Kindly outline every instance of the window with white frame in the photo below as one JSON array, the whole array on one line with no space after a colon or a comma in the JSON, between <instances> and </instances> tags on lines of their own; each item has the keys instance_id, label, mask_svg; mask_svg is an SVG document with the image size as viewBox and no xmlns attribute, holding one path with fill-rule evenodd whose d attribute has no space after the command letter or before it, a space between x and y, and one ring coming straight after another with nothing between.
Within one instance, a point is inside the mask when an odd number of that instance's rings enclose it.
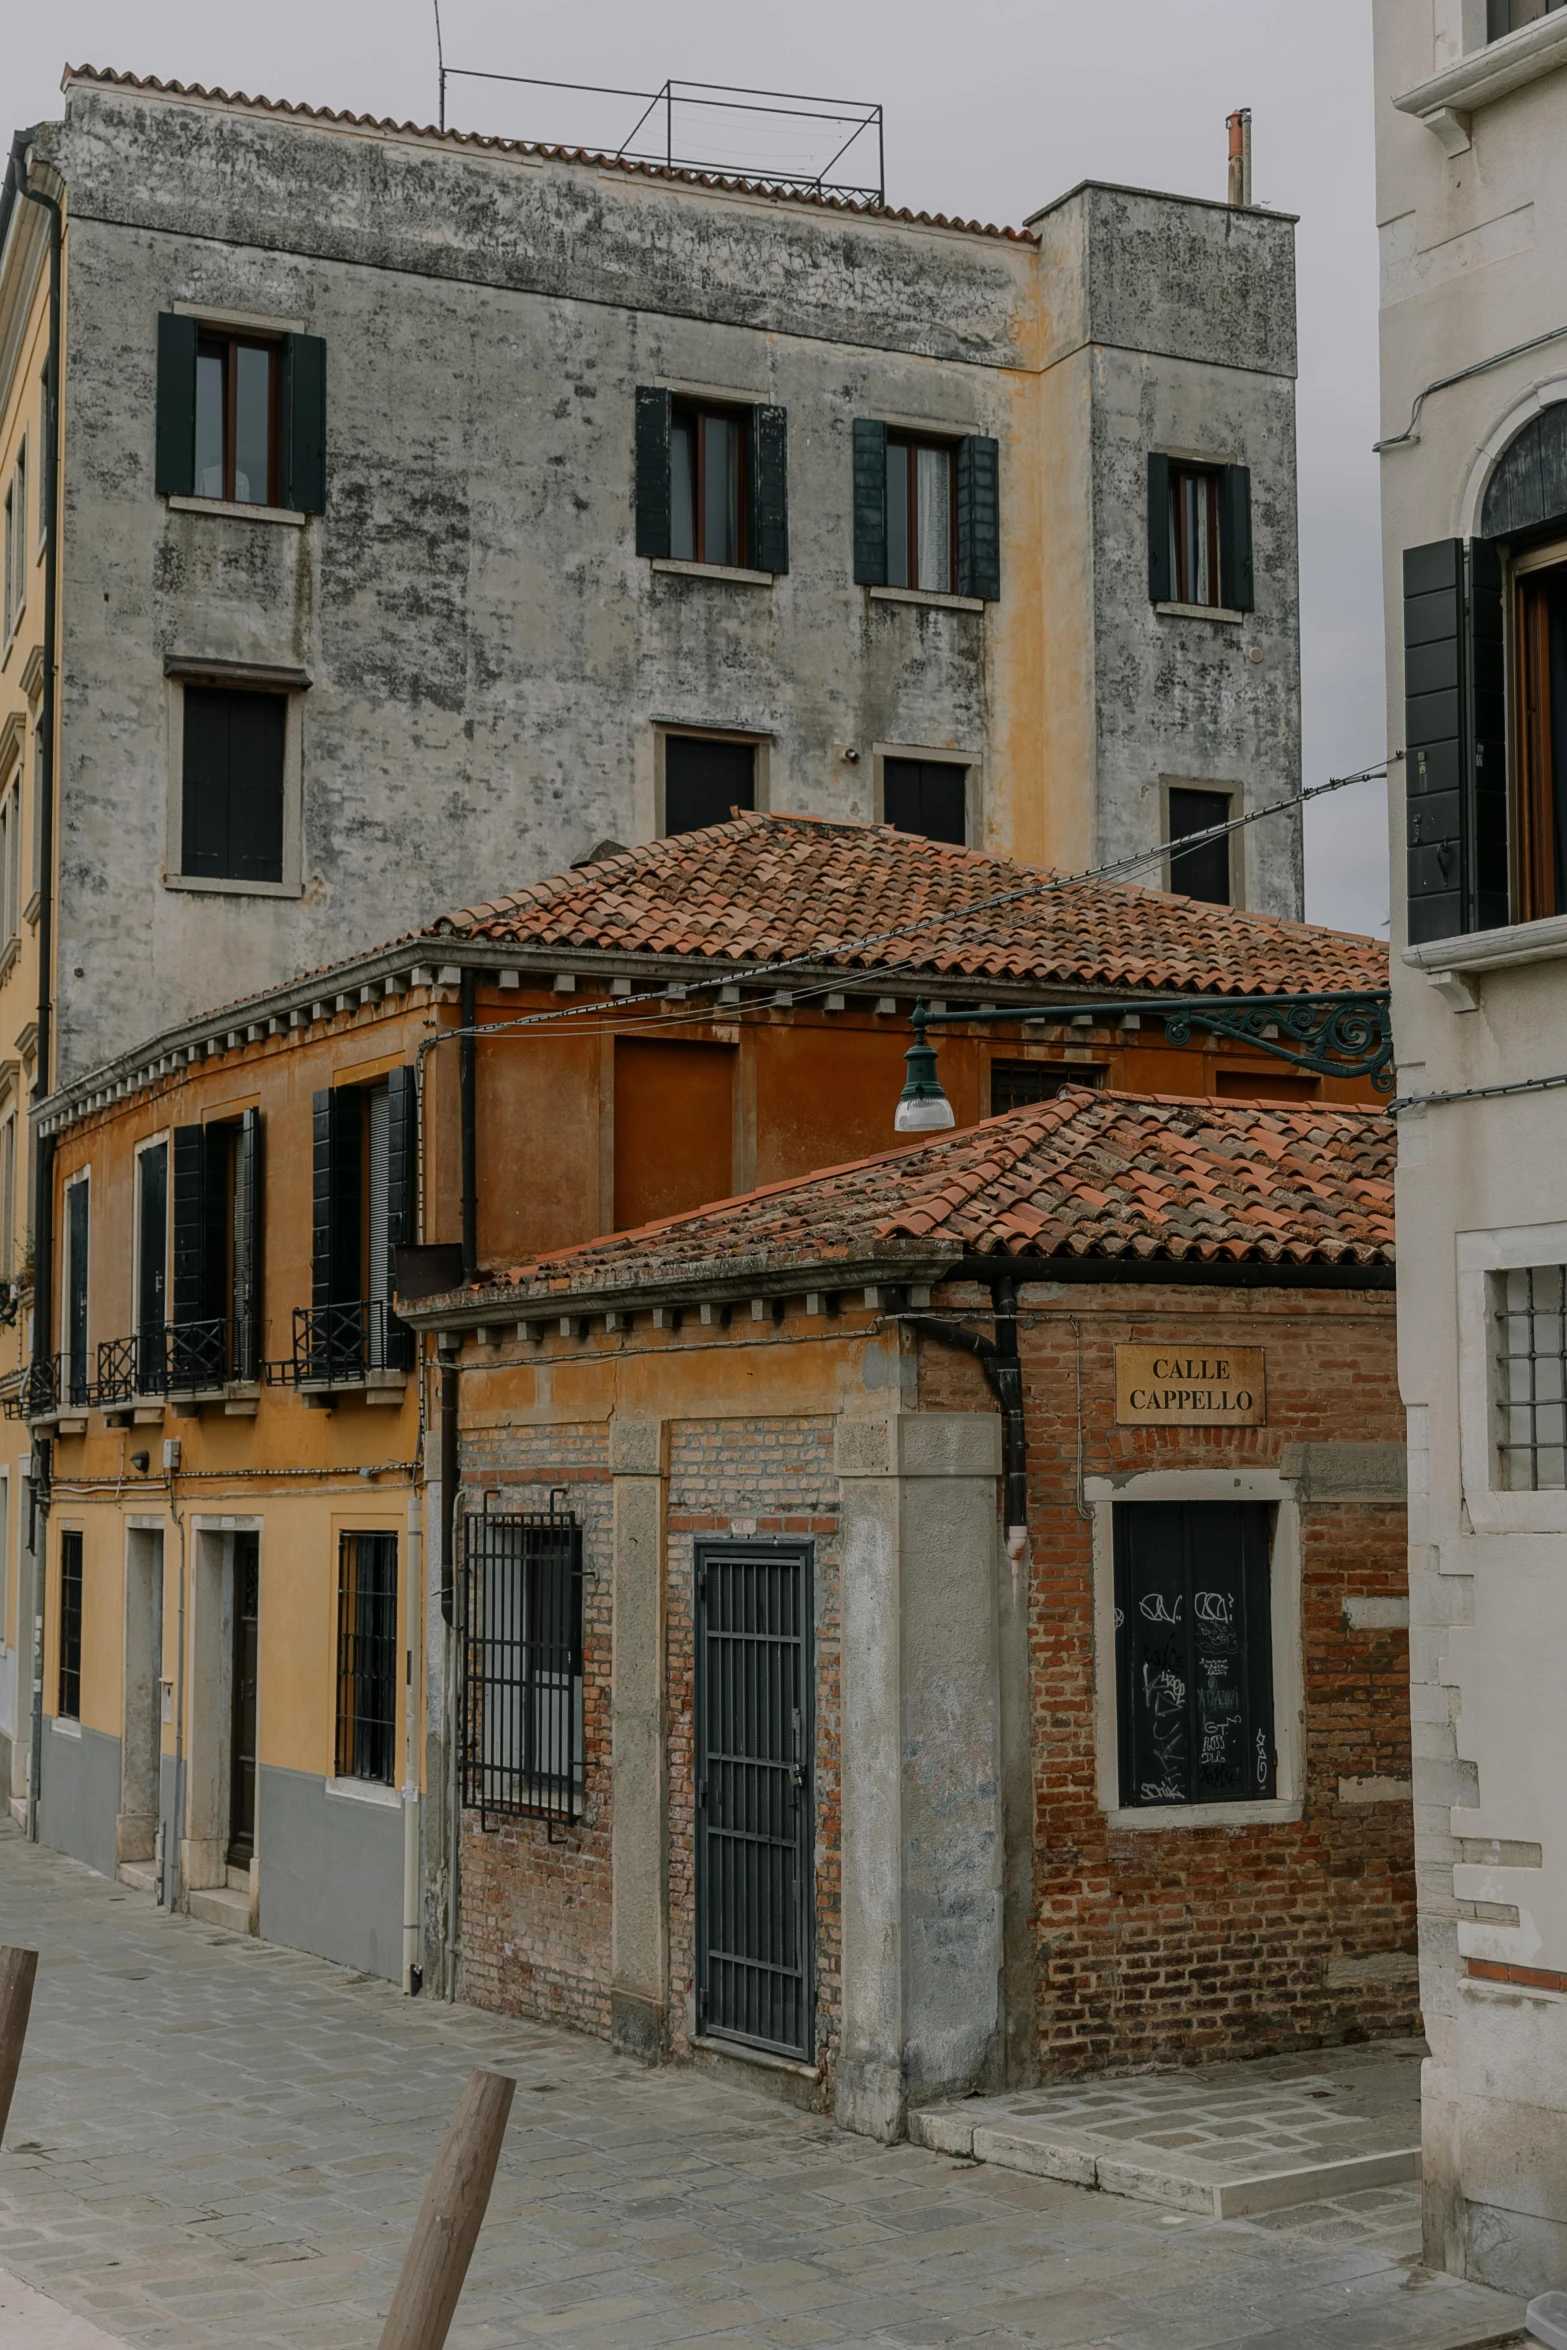
<instances>
[{"instance_id":1,"label":"window with white frame","mask_svg":"<svg viewBox=\"0 0 1567 2350\"><path fill-rule=\"evenodd\" d=\"M1495 1382L1499 1484L1504 1491L1537 1491L1567 1487L1567 1264L1513 1268L1494 1276Z\"/></svg>"},{"instance_id":2,"label":"window with white frame","mask_svg":"<svg viewBox=\"0 0 1567 2350\"><path fill-rule=\"evenodd\" d=\"M0 951L18 936L20 925L21 890L21 795L19 781L14 781L0 796Z\"/></svg>"}]
</instances>

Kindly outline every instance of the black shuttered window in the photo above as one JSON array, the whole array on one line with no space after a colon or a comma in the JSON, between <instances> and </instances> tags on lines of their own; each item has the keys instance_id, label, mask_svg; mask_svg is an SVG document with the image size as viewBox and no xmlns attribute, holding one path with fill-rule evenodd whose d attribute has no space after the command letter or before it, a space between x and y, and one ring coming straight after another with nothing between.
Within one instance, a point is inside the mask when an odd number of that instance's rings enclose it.
<instances>
[{"instance_id":1,"label":"black shuttered window","mask_svg":"<svg viewBox=\"0 0 1567 2350\"><path fill-rule=\"evenodd\" d=\"M637 388L635 416L635 540L637 555L654 560L669 559L782 574L788 571L787 420L784 408L767 404L717 409L676 398L660 386Z\"/></svg>"},{"instance_id":2,"label":"black shuttered window","mask_svg":"<svg viewBox=\"0 0 1567 2350\"><path fill-rule=\"evenodd\" d=\"M971 435L954 442L928 441L892 430L878 420L861 418L854 422L852 464L853 577L858 584L951 592L987 602L1000 597L1000 516L999 443L989 436Z\"/></svg>"},{"instance_id":3,"label":"black shuttered window","mask_svg":"<svg viewBox=\"0 0 1567 2350\"><path fill-rule=\"evenodd\" d=\"M1501 926L1509 919L1505 680L1501 566L1497 548L1488 541L1445 540L1405 551L1403 565L1405 661L1405 775L1409 938L1416 944Z\"/></svg>"},{"instance_id":4,"label":"black shuttered window","mask_svg":"<svg viewBox=\"0 0 1567 2350\"><path fill-rule=\"evenodd\" d=\"M197 319L167 312L158 316L154 482L157 495L276 506L309 514L324 512L326 481L326 351L323 339L298 333L259 338L202 329Z\"/></svg>"},{"instance_id":5,"label":"black shuttered window","mask_svg":"<svg viewBox=\"0 0 1567 2350\"><path fill-rule=\"evenodd\" d=\"M1118 1729L1122 1805L1206 1804L1271 1798L1277 1788L1273 1706L1268 1507L1262 1503L1117 1503L1114 1514Z\"/></svg>"},{"instance_id":6,"label":"black shuttered window","mask_svg":"<svg viewBox=\"0 0 1567 2350\"><path fill-rule=\"evenodd\" d=\"M240 691L191 684L184 689L182 783L182 875L189 879L277 885L283 881L286 697L280 693Z\"/></svg>"}]
</instances>

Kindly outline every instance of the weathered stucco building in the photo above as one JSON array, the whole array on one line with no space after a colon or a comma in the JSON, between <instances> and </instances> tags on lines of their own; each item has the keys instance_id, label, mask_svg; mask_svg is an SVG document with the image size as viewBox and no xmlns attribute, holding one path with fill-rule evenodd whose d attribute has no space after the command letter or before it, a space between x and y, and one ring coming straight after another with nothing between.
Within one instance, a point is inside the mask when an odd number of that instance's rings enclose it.
<instances>
[{"instance_id":1,"label":"weathered stucco building","mask_svg":"<svg viewBox=\"0 0 1567 2350\"><path fill-rule=\"evenodd\" d=\"M1567 936L1567 14L1496 0L1377 0L1378 215L1382 242L1382 464L1394 866L1408 881L1394 896L1394 1011L1402 1095L1430 1097L1401 1114L1398 1206L1402 1385L1409 1416L1415 1778L1423 2009L1432 2052L1423 2083L1427 2259L1516 2293L1567 2286L1567 1733L1559 1664L1567 1649L1567 1435L1564 1379Z\"/></svg>"},{"instance_id":2,"label":"weathered stucco building","mask_svg":"<svg viewBox=\"0 0 1567 2350\"><path fill-rule=\"evenodd\" d=\"M459 1389L460 1983L467 1998L604 2032L627 2048L771 2065L854 2129L895 2138L921 2102L1034 2078L1408 2031L1416 2022L1405 1636L1403 1474L1392 1311L1390 1123L1376 1111L1146 1100L1070 1089L1053 1102L551 1258L407 1309L436 1339Z\"/></svg>"},{"instance_id":3,"label":"weathered stucco building","mask_svg":"<svg viewBox=\"0 0 1567 2350\"><path fill-rule=\"evenodd\" d=\"M390 1311L393 1251L423 1243L462 1265L500 1265L881 1147L891 1137L915 988L959 1006L1000 994L1060 1018L963 1024L944 1032L941 1069L960 1127L1073 1084L1240 1100L1372 1100L1366 1080L1315 1077L1232 1037L1168 1038L1159 1012L1078 1021L1083 996L1166 996L1375 986L1385 965L1377 943L1121 885L1054 890L1031 870L886 829L755 814L589 865L159 1035L59 1092L45 1118L52 1196L49 1342L5 1394L4 1455L17 1482L34 1449L50 1471L17 1537L23 1567L44 1563L41 1704L18 1709L17 1799L31 1785L42 1838L199 1914L396 1978L419 1959L444 1973L450 1631L442 1609L442 1381L432 1353Z\"/></svg>"},{"instance_id":4,"label":"weathered stucco building","mask_svg":"<svg viewBox=\"0 0 1567 2350\"><path fill-rule=\"evenodd\" d=\"M20 166L64 204L58 871L58 1058L46 1091L170 1023L510 882L560 870L605 838L633 845L744 806L898 823L1019 858L1087 867L1296 788L1298 774L1293 225L1280 215L1089 183L1013 232L84 70L66 74L64 117L27 135ZM1185 876L1206 895L1290 915L1300 911L1298 827L1281 820ZM36 285L41 214L16 200L1 224L0 313ZM37 400L37 341L16 349L3 409Z\"/></svg>"}]
</instances>

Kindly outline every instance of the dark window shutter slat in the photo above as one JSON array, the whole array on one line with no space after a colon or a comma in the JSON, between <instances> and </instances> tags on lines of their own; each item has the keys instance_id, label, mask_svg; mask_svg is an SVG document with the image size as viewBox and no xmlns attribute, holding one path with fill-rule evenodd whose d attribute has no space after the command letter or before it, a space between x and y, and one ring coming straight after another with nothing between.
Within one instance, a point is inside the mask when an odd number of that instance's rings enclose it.
<instances>
[{"instance_id":1,"label":"dark window shutter slat","mask_svg":"<svg viewBox=\"0 0 1567 2350\"><path fill-rule=\"evenodd\" d=\"M260 1110L253 1108L244 1111L235 1140L234 1185L234 1311L235 1323L234 1376L251 1381L259 1376L263 1269L262 1218L262 1131Z\"/></svg>"},{"instance_id":2,"label":"dark window shutter slat","mask_svg":"<svg viewBox=\"0 0 1567 2350\"><path fill-rule=\"evenodd\" d=\"M416 1240L417 1164L416 1160L417 1104L415 1069L410 1066L392 1070L388 1077L388 1150L387 1235L389 1259L388 1293L395 1294L395 1250ZM406 1324L389 1314L386 1341L388 1367L405 1369L412 1363L412 1333Z\"/></svg>"},{"instance_id":3,"label":"dark window shutter slat","mask_svg":"<svg viewBox=\"0 0 1567 2350\"><path fill-rule=\"evenodd\" d=\"M276 883L282 880L283 822L283 775L286 708L284 697L276 694L230 695L228 821L230 857L228 871L235 879Z\"/></svg>"},{"instance_id":4,"label":"dark window shutter slat","mask_svg":"<svg viewBox=\"0 0 1567 2350\"><path fill-rule=\"evenodd\" d=\"M639 556L660 559L670 556L670 448L671 394L662 388L638 386L636 392L635 450L635 513L636 551Z\"/></svg>"},{"instance_id":5,"label":"dark window shutter slat","mask_svg":"<svg viewBox=\"0 0 1567 2350\"><path fill-rule=\"evenodd\" d=\"M322 513L326 503L326 344L322 338L291 333L283 339L281 411L281 499L284 506L298 512Z\"/></svg>"},{"instance_id":6,"label":"dark window shutter slat","mask_svg":"<svg viewBox=\"0 0 1567 2350\"><path fill-rule=\"evenodd\" d=\"M1232 610L1251 611L1254 601L1250 472L1247 466L1232 464L1220 468L1219 487L1220 556L1220 591L1223 604Z\"/></svg>"},{"instance_id":7,"label":"dark window shutter slat","mask_svg":"<svg viewBox=\"0 0 1567 2350\"><path fill-rule=\"evenodd\" d=\"M1169 458L1159 452L1150 452L1147 463L1148 565L1150 601L1160 603L1171 601L1173 592Z\"/></svg>"},{"instance_id":8,"label":"dark window shutter slat","mask_svg":"<svg viewBox=\"0 0 1567 2350\"><path fill-rule=\"evenodd\" d=\"M313 1304L317 1309L357 1301L361 1295L361 1093L355 1086L317 1091L313 1096L312 1284Z\"/></svg>"},{"instance_id":9,"label":"dark window shutter slat","mask_svg":"<svg viewBox=\"0 0 1567 2350\"><path fill-rule=\"evenodd\" d=\"M994 601L1000 597L999 537L999 443L989 436L969 436L959 443L957 457L958 594Z\"/></svg>"},{"instance_id":10,"label":"dark window shutter slat","mask_svg":"<svg viewBox=\"0 0 1567 2350\"><path fill-rule=\"evenodd\" d=\"M1469 543L1467 564L1468 634L1466 653L1466 746L1470 801L1471 852L1467 877L1467 928L1479 931L1505 926L1510 918L1503 574L1500 553L1494 541L1476 539Z\"/></svg>"},{"instance_id":11,"label":"dark window shutter slat","mask_svg":"<svg viewBox=\"0 0 1567 2350\"><path fill-rule=\"evenodd\" d=\"M194 488L197 320L166 312L158 317L157 344L155 449L155 491L161 496L191 496Z\"/></svg>"},{"instance_id":12,"label":"dark window shutter slat","mask_svg":"<svg viewBox=\"0 0 1567 2350\"><path fill-rule=\"evenodd\" d=\"M853 429L853 499L854 579L858 584L886 585L887 571L886 456L887 428L881 421L856 418Z\"/></svg>"},{"instance_id":13,"label":"dark window shutter slat","mask_svg":"<svg viewBox=\"0 0 1567 2350\"><path fill-rule=\"evenodd\" d=\"M779 406L758 406L750 414L750 452L751 522L749 560L753 568L776 574L786 573L789 566L787 493L787 411Z\"/></svg>"},{"instance_id":14,"label":"dark window shutter slat","mask_svg":"<svg viewBox=\"0 0 1567 2350\"><path fill-rule=\"evenodd\" d=\"M1508 836L1505 737L1505 672L1501 562L1494 544L1480 539L1468 547L1455 538L1404 551L1405 711L1408 930L1412 944L1504 925L1508 918Z\"/></svg>"},{"instance_id":15,"label":"dark window shutter slat","mask_svg":"<svg viewBox=\"0 0 1567 2350\"><path fill-rule=\"evenodd\" d=\"M204 1129L199 1125L176 1127L172 1138L173 1214L172 1321L186 1324L201 1317L204 1264L202 1207L205 1171Z\"/></svg>"}]
</instances>

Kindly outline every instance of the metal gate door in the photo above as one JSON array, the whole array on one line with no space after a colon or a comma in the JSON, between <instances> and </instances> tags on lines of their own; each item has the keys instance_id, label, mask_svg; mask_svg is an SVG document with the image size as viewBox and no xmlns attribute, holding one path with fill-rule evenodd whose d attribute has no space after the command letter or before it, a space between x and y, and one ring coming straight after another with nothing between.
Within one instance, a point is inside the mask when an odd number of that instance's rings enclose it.
<instances>
[{"instance_id":1,"label":"metal gate door","mask_svg":"<svg viewBox=\"0 0 1567 2350\"><path fill-rule=\"evenodd\" d=\"M812 2052L813 1845L810 1562L807 1550L701 1546L696 1571L697 1969L698 2030L807 2060Z\"/></svg>"}]
</instances>

